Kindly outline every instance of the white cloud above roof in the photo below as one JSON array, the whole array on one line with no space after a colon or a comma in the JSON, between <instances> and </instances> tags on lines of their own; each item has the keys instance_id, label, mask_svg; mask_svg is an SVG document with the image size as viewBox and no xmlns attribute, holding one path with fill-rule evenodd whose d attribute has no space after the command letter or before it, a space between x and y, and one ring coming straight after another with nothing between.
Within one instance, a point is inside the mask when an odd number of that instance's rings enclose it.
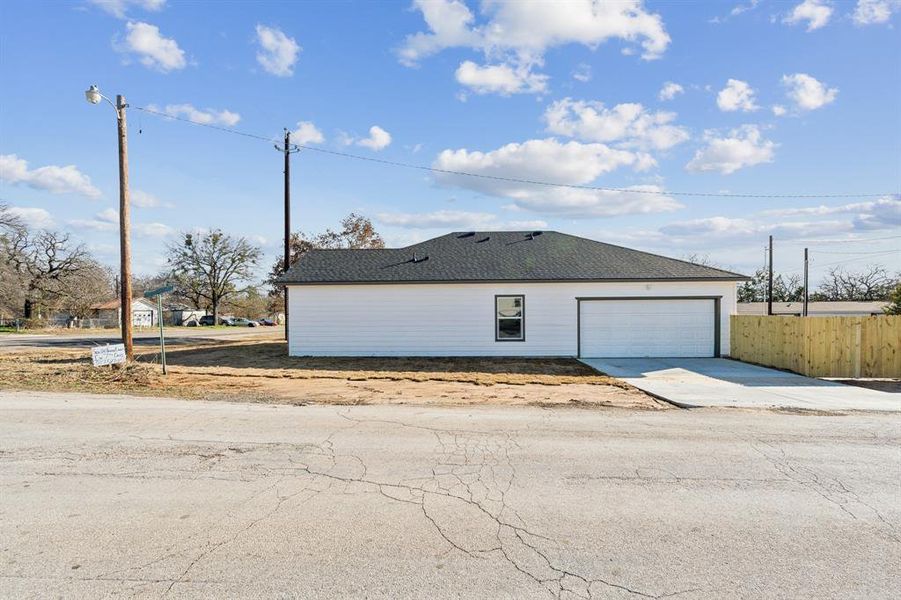
<instances>
[{"instance_id":1,"label":"white cloud above roof","mask_svg":"<svg viewBox=\"0 0 901 600\"><path fill-rule=\"evenodd\" d=\"M740 169L773 161L776 144L769 140L765 139L756 125L744 125L731 131L724 136L712 131L705 132L705 146L698 150L690 162L686 165L686 169L691 172L718 172L725 175L731 174Z\"/></svg>"},{"instance_id":2,"label":"white cloud above roof","mask_svg":"<svg viewBox=\"0 0 901 600\"><path fill-rule=\"evenodd\" d=\"M295 39L290 37L278 28L257 24L256 29L257 42L259 49L256 55L257 61L267 73L280 77L288 77L293 75L294 66L302 49Z\"/></svg>"},{"instance_id":3,"label":"white cloud above roof","mask_svg":"<svg viewBox=\"0 0 901 600\"><path fill-rule=\"evenodd\" d=\"M788 14L783 17L783 23L792 25L805 24L808 32L824 27L829 22L834 10L830 3L821 0L805 0L794 7Z\"/></svg>"},{"instance_id":4,"label":"white cloud above roof","mask_svg":"<svg viewBox=\"0 0 901 600\"><path fill-rule=\"evenodd\" d=\"M69 193L82 195L92 199L100 198L101 194L100 190L93 185L90 178L84 174L74 165L61 166L51 165L30 169L27 161L14 154L0 155L0 180L12 184L21 184L39 190L48 191L55 194L64 194Z\"/></svg>"},{"instance_id":5,"label":"white cloud above roof","mask_svg":"<svg viewBox=\"0 0 901 600\"><path fill-rule=\"evenodd\" d=\"M737 111L748 112L757 110L760 107L756 104L754 91L747 82L730 78L727 82L726 87L721 90L717 96L717 104L721 111L732 112Z\"/></svg>"},{"instance_id":6,"label":"white cloud above roof","mask_svg":"<svg viewBox=\"0 0 901 600\"><path fill-rule=\"evenodd\" d=\"M187 64L185 53L179 46L175 39L163 36L157 26L143 22L129 21L126 25L126 32L123 39L114 43L114 48L120 52L136 56L141 64L147 67L164 73L185 68Z\"/></svg>"}]
</instances>

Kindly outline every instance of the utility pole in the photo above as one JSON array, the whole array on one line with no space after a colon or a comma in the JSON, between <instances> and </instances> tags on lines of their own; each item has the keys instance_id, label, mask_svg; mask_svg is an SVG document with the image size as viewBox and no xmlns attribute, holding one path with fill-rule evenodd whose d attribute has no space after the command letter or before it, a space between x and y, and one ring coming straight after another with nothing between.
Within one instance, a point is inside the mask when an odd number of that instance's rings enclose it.
<instances>
[{"instance_id":1,"label":"utility pole","mask_svg":"<svg viewBox=\"0 0 901 600\"><path fill-rule=\"evenodd\" d=\"M804 269L803 284L804 288L803 297L803 305L802 316L808 316L808 301L809 297L808 290L808 284L809 280L808 275L808 248L804 248Z\"/></svg>"},{"instance_id":2,"label":"utility pole","mask_svg":"<svg viewBox=\"0 0 901 600\"><path fill-rule=\"evenodd\" d=\"M118 129L119 183L120 258L121 294L121 331L127 361L133 360L132 314L131 306L132 298L130 224L128 174L127 135L126 110L127 104L123 95L117 95L116 102Z\"/></svg>"},{"instance_id":3,"label":"utility pole","mask_svg":"<svg viewBox=\"0 0 901 600\"><path fill-rule=\"evenodd\" d=\"M773 305L773 236L769 235L768 270L767 299L767 315L770 316L773 314L772 303Z\"/></svg>"},{"instance_id":4,"label":"utility pole","mask_svg":"<svg viewBox=\"0 0 901 600\"><path fill-rule=\"evenodd\" d=\"M298 147L292 147L290 140L290 132L286 127L285 132L284 145L280 148L276 143L275 148L284 154L284 247L283 272L287 272L290 267L291 245L290 202L290 155L299 151ZM289 309L288 302L288 286L284 288L285 340L288 341L288 313Z\"/></svg>"},{"instance_id":5,"label":"utility pole","mask_svg":"<svg viewBox=\"0 0 901 600\"><path fill-rule=\"evenodd\" d=\"M85 92L85 99L94 106L104 100L114 108L117 118L119 177L120 266L119 298L121 334L127 361L133 360L133 348L131 302L132 296L130 231L127 138L126 109L128 105L123 95L117 95L115 104L107 97L102 94L96 85L92 85Z\"/></svg>"}]
</instances>

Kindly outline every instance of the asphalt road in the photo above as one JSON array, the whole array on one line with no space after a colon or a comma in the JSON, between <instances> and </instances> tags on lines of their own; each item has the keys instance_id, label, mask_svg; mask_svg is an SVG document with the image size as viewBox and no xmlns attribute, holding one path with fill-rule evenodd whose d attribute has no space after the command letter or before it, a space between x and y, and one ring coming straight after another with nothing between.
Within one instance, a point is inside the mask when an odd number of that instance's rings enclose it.
<instances>
[{"instance_id":1,"label":"asphalt road","mask_svg":"<svg viewBox=\"0 0 901 600\"><path fill-rule=\"evenodd\" d=\"M897 598L901 585L901 420L889 414L822 416L712 409L650 412L606 410L519 408L431 408L412 406L279 406L29 393L0 393L0 597L97 597L126 595L162 597L571 598Z\"/></svg>"},{"instance_id":2,"label":"asphalt road","mask_svg":"<svg viewBox=\"0 0 901 600\"><path fill-rule=\"evenodd\" d=\"M87 348L98 345L117 343L122 342L117 330L111 328L108 332L50 334L0 334L0 351L7 350L11 351L41 348ZM238 340L264 336L275 337L283 334L283 327L251 327L215 328L198 327L190 328L165 329L166 343L172 345L229 339ZM135 345L159 345L159 329L148 329L132 334Z\"/></svg>"}]
</instances>

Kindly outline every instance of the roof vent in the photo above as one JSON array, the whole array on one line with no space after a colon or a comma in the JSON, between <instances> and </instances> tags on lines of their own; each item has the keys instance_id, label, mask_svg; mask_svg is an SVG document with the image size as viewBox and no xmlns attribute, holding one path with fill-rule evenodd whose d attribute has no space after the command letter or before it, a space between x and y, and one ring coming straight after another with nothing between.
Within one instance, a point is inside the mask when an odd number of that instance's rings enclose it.
<instances>
[{"instance_id":1,"label":"roof vent","mask_svg":"<svg viewBox=\"0 0 901 600\"><path fill-rule=\"evenodd\" d=\"M416 263L418 263L426 261L429 259L429 256L427 255L419 259L414 251L413 256L411 262Z\"/></svg>"},{"instance_id":2,"label":"roof vent","mask_svg":"<svg viewBox=\"0 0 901 600\"><path fill-rule=\"evenodd\" d=\"M481 243L486 242L490 240L490 236L485 236L485 237L481 239L476 241L476 243Z\"/></svg>"},{"instance_id":3,"label":"roof vent","mask_svg":"<svg viewBox=\"0 0 901 600\"><path fill-rule=\"evenodd\" d=\"M475 236L475 232L465 232L457 236L459 240L460 239L467 238Z\"/></svg>"},{"instance_id":4,"label":"roof vent","mask_svg":"<svg viewBox=\"0 0 901 600\"><path fill-rule=\"evenodd\" d=\"M536 237L541 235L543 233L540 231L534 231L527 234L527 239L530 240L534 240L535 238Z\"/></svg>"}]
</instances>

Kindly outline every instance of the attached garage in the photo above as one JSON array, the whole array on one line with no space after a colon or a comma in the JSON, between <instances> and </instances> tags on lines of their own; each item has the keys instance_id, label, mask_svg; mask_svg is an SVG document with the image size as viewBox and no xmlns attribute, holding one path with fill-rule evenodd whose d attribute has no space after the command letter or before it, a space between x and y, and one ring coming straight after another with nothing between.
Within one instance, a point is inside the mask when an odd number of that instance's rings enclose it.
<instances>
[{"instance_id":1,"label":"attached garage","mask_svg":"<svg viewBox=\"0 0 901 600\"><path fill-rule=\"evenodd\" d=\"M720 297L630 297L626 298L578 298L579 330L579 356L587 358L692 357L714 357L720 355Z\"/></svg>"},{"instance_id":2,"label":"attached garage","mask_svg":"<svg viewBox=\"0 0 901 600\"><path fill-rule=\"evenodd\" d=\"M280 280L288 291L288 352L294 356L432 356L709 357L729 354L729 316L735 312L736 283L747 278L735 273L552 231L512 232L455 232L400 249L311 250L303 255Z\"/></svg>"}]
</instances>

